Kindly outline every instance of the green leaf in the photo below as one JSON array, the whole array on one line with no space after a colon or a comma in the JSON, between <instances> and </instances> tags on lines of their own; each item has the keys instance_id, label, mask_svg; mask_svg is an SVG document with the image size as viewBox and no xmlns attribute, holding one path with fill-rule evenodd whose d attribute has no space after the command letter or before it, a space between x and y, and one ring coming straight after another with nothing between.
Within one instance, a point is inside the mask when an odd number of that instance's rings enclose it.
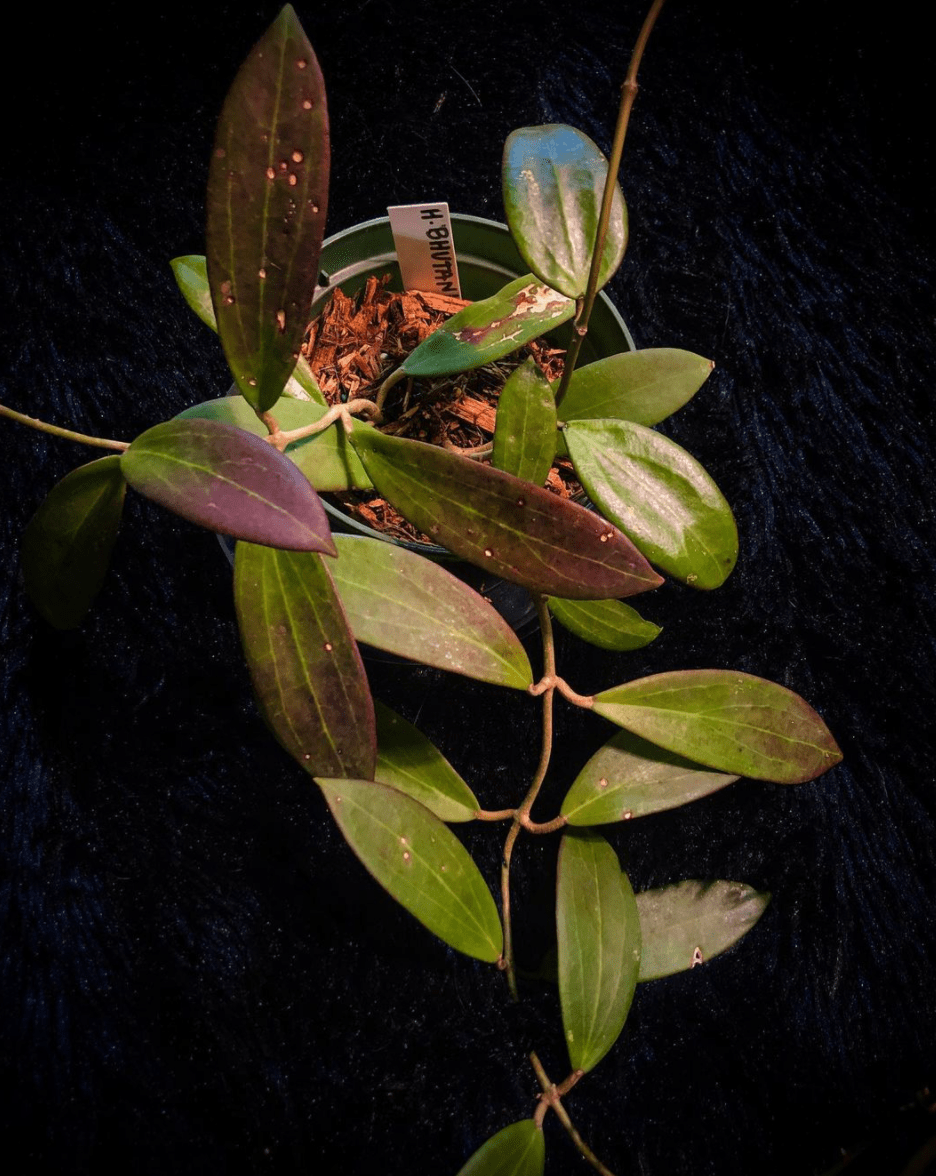
<instances>
[{"instance_id":1,"label":"green leaf","mask_svg":"<svg viewBox=\"0 0 936 1176\"><path fill-rule=\"evenodd\" d=\"M310 401L324 408L328 407L326 400L305 358L300 355L292 374L286 383L283 393L283 397L304 401Z\"/></svg>"},{"instance_id":2,"label":"green leaf","mask_svg":"<svg viewBox=\"0 0 936 1176\"><path fill-rule=\"evenodd\" d=\"M55 628L66 630L80 625L91 606L105 578L121 516L126 484L120 469L120 458L114 454L75 469L58 483L41 504L24 531L22 543L22 562L26 591L39 613Z\"/></svg>"},{"instance_id":3,"label":"green leaf","mask_svg":"<svg viewBox=\"0 0 936 1176\"><path fill-rule=\"evenodd\" d=\"M418 801L382 784L365 781L318 778L319 783L342 834L361 862L390 895L444 942L470 956L489 962L497 962L503 949L501 924L491 893L471 857L449 828Z\"/></svg>"},{"instance_id":4,"label":"green leaf","mask_svg":"<svg viewBox=\"0 0 936 1176\"><path fill-rule=\"evenodd\" d=\"M480 806L465 782L441 753L421 731L375 699L377 727L377 760L374 776L375 780L405 793L421 803L442 821L454 823L472 820Z\"/></svg>"},{"instance_id":5,"label":"green leaf","mask_svg":"<svg viewBox=\"0 0 936 1176\"><path fill-rule=\"evenodd\" d=\"M715 669L678 671L654 675L607 690L594 697L594 712L664 748L723 772L783 783L799 783L815 778L842 760L841 752L821 718L800 696L777 684L742 672Z\"/></svg>"},{"instance_id":6,"label":"green leaf","mask_svg":"<svg viewBox=\"0 0 936 1176\"><path fill-rule=\"evenodd\" d=\"M203 322L216 332L217 325L208 282L206 257L199 255L183 255L171 260L170 265L177 284L188 305Z\"/></svg>"},{"instance_id":7,"label":"green leaf","mask_svg":"<svg viewBox=\"0 0 936 1176\"><path fill-rule=\"evenodd\" d=\"M265 412L277 401L296 362L308 320L325 225L329 170L329 141L324 82L312 48L291 6L287 4L245 61L227 94L218 124L208 179L207 270L220 340L239 390L253 407Z\"/></svg>"},{"instance_id":8,"label":"green leaf","mask_svg":"<svg viewBox=\"0 0 936 1176\"><path fill-rule=\"evenodd\" d=\"M372 777L377 756L374 710L360 656L321 556L315 553L296 553L238 542L235 555L235 603L243 647L261 712L279 742L309 774Z\"/></svg>"},{"instance_id":9,"label":"green leaf","mask_svg":"<svg viewBox=\"0 0 936 1176\"><path fill-rule=\"evenodd\" d=\"M548 475L555 455L557 442L555 398L550 383L531 357L513 372L504 385L498 401L492 459L494 467L542 487Z\"/></svg>"},{"instance_id":10,"label":"green leaf","mask_svg":"<svg viewBox=\"0 0 936 1176\"><path fill-rule=\"evenodd\" d=\"M770 895L738 882L689 880L636 895L642 938L639 981L655 979L695 967L728 949L746 934L760 918L770 900Z\"/></svg>"},{"instance_id":11,"label":"green leaf","mask_svg":"<svg viewBox=\"0 0 936 1176\"><path fill-rule=\"evenodd\" d=\"M631 607L617 600L579 601L548 597L549 612L567 629L581 639L601 648L617 651L626 651L641 648L653 641L662 630L654 624L644 619Z\"/></svg>"},{"instance_id":12,"label":"green leaf","mask_svg":"<svg viewBox=\"0 0 936 1176\"><path fill-rule=\"evenodd\" d=\"M208 280L206 258L199 255L189 255L174 259L170 263L177 282L188 304L208 326L217 332L217 327ZM305 358L300 355L295 368L284 389L283 395L302 401L308 400L327 408L327 403Z\"/></svg>"},{"instance_id":13,"label":"green leaf","mask_svg":"<svg viewBox=\"0 0 936 1176\"><path fill-rule=\"evenodd\" d=\"M526 343L562 324L572 317L575 311L574 301L537 282L533 275L525 275L515 280L487 299L475 302L457 313L424 340L405 360L402 370L411 377L423 377L457 373L482 366L517 350Z\"/></svg>"},{"instance_id":14,"label":"green leaf","mask_svg":"<svg viewBox=\"0 0 936 1176\"><path fill-rule=\"evenodd\" d=\"M506 580L520 584L534 591L575 599L619 598L655 587L662 582L626 538L597 515L576 504L495 469L423 443L384 435L370 426L355 425L351 440L375 486L409 521L457 555Z\"/></svg>"},{"instance_id":15,"label":"green leaf","mask_svg":"<svg viewBox=\"0 0 936 1176\"><path fill-rule=\"evenodd\" d=\"M711 361L687 351L671 348L657 348L618 353L576 369L561 405L560 418L565 421L584 419L623 419L647 426L659 423L684 405L699 389L714 367Z\"/></svg>"},{"instance_id":16,"label":"green leaf","mask_svg":"<svg viewBox=\"0 0 936 1176\"><path fill-rule=\"evenodd\" d=\"M636 988L641 949L640 926L634 894L611 846L596 832L577 830L563 835L559 853L557 896L558 973L564 1032L573 1069L591 1070L613 1046L623 1028Z\"/></svg>"},{"instance_id":17,"label":"green leaf","mask_svg":"<svg viewBox=\"0 0 936 1176\"><path fill-rule=\"evenodd\" d=\"M372 484L342 427L331 427L320 433L302 439L287 446L285 453L303 473L314 488L320 492L372 488ZM268 431L255 412L240 395L214 399L186 409L174 419L207 419L237 426L259 437L267 437ZM306 400L284 398L276 406L274 414L282 430L287 431L304 427L319 420L326 411L324 407Z\"/></svg>"},{"instance_id":18,"label":"green leaf","mask_svg":"<svg viewBox=\"0 0 936 1176\"><path fill-rule=\"evenodd\" d=\"M540 280L574 300L585 294L608 169L607 161L591 138L574 128L560 123L517 129L506 140L503 159L503 196L509 229L525 262ZM627 243L627 216L623 197L616 183L599 273L598 289L604 286L620 265Z\"/></svg>"},{"instance_id":19,"label":"green leaf","mask_svg":"<svg viewBox=\"0 0 936 1176\"><path fill-rule=\"evenodd\" d=\"M458 1176L543 1176L545 1161L545 1145L543 1131L532 1118L509 1125L486 1141L459 1171Z\"/></svg>"},{"instance_id":20,"label":"green leaf","mask_svg":"<svg viewBox=\"0 0 936 1176\"><path fill-rule=\"evenodd\" d=\"M120 458L122 474L137 491L192 522L240 539L296 550L335 552L323 506L306 478L289 459L263 440L236 427L211 420L170 420L152 428L137 437Z\"/></svg>"},{"instance_id":21,"label":"green leaf","mask_svg":"<svg viewBox=\"0 0 936 1176\"><path fill-rule=\"evenodd\" d=\"M398 545L364 537L334 536L339 558L331 572L356 638L376 648L486 682L526 691L533 679L529 660L516 634L496 610L481 596L439 565Z\"/></svg>"},{"instance_id":22,"label":"green leaf","mask_svg":"<svg viewBox=\"0 0 936 1176\"><path fill-rule=\"evenodd\" d=\"M731 509L712 478L690 454L668 439L644 426L622 421L578 421L566 426L565 436L575 470L586 491L604 515L616 523L650 561L674 577L700 589L712 589L723 583L737 561L738 535Z\"/></svg>"},{"instance_id":23,"label":"green leaf","mask_svg":"<svg viewBox=\"0 0 936 1176\"><path fill-rule=\"evenodd\" d=\"M563 802L561 812L573 826L589 826L616 822L680 806L718 790L737 780L738 776L714 771L654 745L628 731L621 731L595 753L577 776Z\"/></svg>"}]
</instances>

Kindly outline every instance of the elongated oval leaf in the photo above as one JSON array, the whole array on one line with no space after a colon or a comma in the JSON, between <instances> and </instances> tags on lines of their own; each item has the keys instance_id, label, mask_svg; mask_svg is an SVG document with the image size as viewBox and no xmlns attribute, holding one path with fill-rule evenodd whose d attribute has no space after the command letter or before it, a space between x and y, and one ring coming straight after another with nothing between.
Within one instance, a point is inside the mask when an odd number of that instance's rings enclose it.
<instances>
[{"instance_id":1,"label":"elongated oval leaf","mask_svg":"<svg viewBox=\"0 0 936 1176\"><path fill-rule=\"evenodd\" d=\"M573 1069L591 1070L613 1046L623 1028L636 988L641 949L640 926L633 892L612 848L597 832L577 830L563 835L559 855L557 882L557 928L559 989L566 1043Z\"/></svg>"},{"instance_id":2,"label":"elongated oval leaf","mask_svg":"<svg viewBox=\"0 0 936 1176\"><path fill-rule=\"evenodd\" d=\"M689 880L661 888L644 891L636 896L642 940L639 981L655 979L698 966L731 947L759 920L770 900L770 895L738 882Z\"/></svg>"},{"instance_id":3,"label":"elongated oval leaf","mask_svg":"<svg viewBox=\"0 0 936 1176\"><path fill-rule=\"evenodd\" d=\"M286 447L285 454L303 473L314 488L320 492L371 488L372 484L342 428L331 427L320 433L299 440ZM207 419L233 425L264 438L268 431L255 412L240 395L219 398L196 405L180 413L176 419ZM274 414L282 430L286 431L304 427L317 421L326 411L324 407L306 400L283 398L276 406Z\"/></svg>"},{"instance_id":4,"label":"elongated oval leaf","mask_svg":"<svg viewBox=\"0 0 936 1176\"><path fill-rule=\"evenodd\" d=\"M633 608L616 600L579 601L548 597L549 612L568 630L583 640L601 648L617 651L626 651L641 648L653 641L662 630L657 626L641 617Z\"/></svg>"},{"instance_id":5,"label":"elongated oval leaf","mask_svg":"<svg viewBox=\"0 0 936 1176\"><path fill-rule=\"evenodd\" d=\"M555 456L557 443L555 398L550 383L531 357L512 373L503 387L498 403L493 444L492 463L495 467L539 486L545 482Z\"/></svg>"},{"instance_id":6,"label":"elongated oval leaf","mask_svg":"<svg viewBox=\"0 0 936 1176\"><path fill-rule=\"evenodd\" d=\"M574 301L538 282L532 274L514 280L488 299L476 302L460 311L430 335L407 357L402 367L409 376L420 377L457 373L482 366L517 350L524 344L570 319L575 311Z\"/></svg>"},{"instance_id":7,"label":"elongated oval leaf","mask_svg":"<svg viewBox=\"0 0 936 1176\"><path fill-rule=\"evenodd\" d=\"M55 485L26 526L22 542L22 562L26 591L40 614L54 627L64 630L75 628L82 622L104 581L121 516L126 484L120 468L120 458L114 454L77 468Z\"/></svg>"},{"instance_id":8,"label":"elongated oval leaf","mask_svg":"<svg viewBox=\"0 0 936 1176\"><path fill-rule=\"evenodd\" d=\"M623 421L582 421L569 423L564 433L576 473L592 500L634 543L649 560L674 577L702 590L720 586L735 565L738 551L737 530L731 509L712 478L690 454L668 439L646 427Z\"/></svg>"},{"instance_id":9,"label":"elongated oval leaf","mask_svg":"<svg viewBox=\"0 0 936 1176\"><path fill-rule=\"evenodd\" d=\"M552 124L516 129L506 140L503 159L503 195L508 224L517 247L530 269L549 286L574 299L582 296L586 289L608 168L607 160L593 141L583 133L568 125ZM598 288L603 287L620 265L627 244L627 216L623 197L616 183L599 273Z\"/></svg>"},{"instance_id":10,"label":"elongated oval leaf","mask_svg":"<svg viewBox=\"0 0 936 1176\"><path fill-rule=\"evenodd\" d=\"M391 896L443 941L467 955L489 962L496 962L503 950L502 928L494 901L484 880L465 848L441 820L413 798L382 784L364 780L316 779L346 840L366 868Z\"/></svg>"},{"instance_id":11,"label":"elongated oval leaf","mask_svg":"<svg viewBox=\"0 0 936 1176\"><path fill-rule=\"evenodd\" d=\"M372 778L377 755L374 710L360 656L321 556L315 553L295 553L239 542L235 554L235 602L242 643L261 712L277 739L307 772Z\"/></svg>"},{"instance_id":12,"label":"elongated oval leaf","mask_svg":"<svg viewBox=\"0 0 936 1176\"><path fill-rule=\"evenodd\" d=\"M657 746L627 731L621 731L595 753L577 776L563 802L561 812L572 826L589 826L616 822L679 806L714 792L737 780L738 776L714 771Z\"/></svg>"},{"instance_id":13,"label":"elongated oval leaf","mask_svg":"<svg viewBox=\"0 0 936 1176\"><path fill-rule=\"evenodd\" d=\"M362 537L335 536L339 559L331 572L357 640L394 654L495 684L526 690L533 681L529 660L516 635L499 613L480 595L437 564L399 546Z\"/></svg>"},{"instance_id":14,"label":"elongated oval leaf","mask_svg":"<svg viewBox=\"0 0 936 1176\"><path fill-rule=\"evenodd\" d=\"M179 288L189 306L201 320L213 330L218 331L207 274L207 261L203 255L185 255L171 259L170 266Z\"/></svg>"},{"instance_id":15,"label":"elongated oval leaf","mask_svg":"<svg viewBox=\"0 0 936 1176\"><path fill-rule=\"evenodd\" d=\"M699 389L714 367L713 362L685 350L670 348L657 348L618 353L576 369L561 405L560 418L565 421L584 419L623 419L647 426L659 423L683 406Z\"/></svg>"},{"instance_id":16,"label":"elongated oval leaf","mask_svg":"<svg viewBox=\"0 0 936 1176\"><path fill-rule=\"evenodd\" d=\"M506 1126L482 1145L459 1171L458 1176L543 1176L545 1161L545 1145L543 1131L531 1118Z\"/></svg>"},{"instance_id":17,"label":"elongated oval leaf","mask_svg":"<svg viewBox=\"0 0 936 1176\"><path fill-rule=\"evenodd\" d=\"M190 521L240 539L295 550L335 552L323 506L311 485L295 464L263 440L237 427L212 420L168 420L138 436L120 458L122 474L134 489Z\"/></svg>"},{"instance_id":18,"label":"elongated oval leaf","mask_svg":"<svg viewBox=\"0 0 936 1176\"><path fill-rule=\"evenodd\" d=\"M405 793L421 803L442 821L455 823L472 820L480 806L468 786L442 754L423 733L383 704L374 700L377 725L377 760L374 775L375 780Z\"/></svg>"},{"instance_id":19,"label":"elongated oval leaf","mask_svg":"<svg viewBox=\"0 0 936 1176\"><path fill-rule=\"evenodd\" d=\"M187 255L172 260L171 264L176 281L188 304L208 326L217 332L217 327L208 279L206 257L198 255ZM283 396L299 400L310 400L327 408L326 401L305 358L300 354L293 372L287 381L283 392Z\"/></svg>"},{"instance_id":20,"label":"elongated oval leaf","mask_svg":"<svg viewBox=\"0 0 936 1176\"><path fill-rule=\"evenodd\" d=\"M291 5L287 4L244 62L227 95L218 124L208 180L207 269L220 340L237 385L250 404L263 412L275 403L295 365L308 320L325 223L329 172L329 138L324 83L315 55Z\"/></svg>"},{"instance_id":21,"label":"elongated oval leaf","mask_svg":"<svg viewBox=\"0 0 936 1176\"><path fill-rule=\"evenodd\" d=\"M585 508L492 468L422 443L385 435L370 427L357 425L351 439L374 485L409 521L457 555L502 578L536 591L574 599L599 599L623 597L658 586L662 582L628 540L618 530Z\"/></svg>"},{"instance_id":22,"label":"elongated oval leaf","mask_svg":"<svg viewBox=\"0 0 936 1176\"><path fill-rule=\"evenodd\" d=\"M600 693L594 697L594 710L618 725L666 749L720 771L782 783L798 783L815 778L842 760L841 752L819 715L800 697L784 687L758 677L734 671L712 669L669 672L639 679Z\"/></svg>"}]
</instances>

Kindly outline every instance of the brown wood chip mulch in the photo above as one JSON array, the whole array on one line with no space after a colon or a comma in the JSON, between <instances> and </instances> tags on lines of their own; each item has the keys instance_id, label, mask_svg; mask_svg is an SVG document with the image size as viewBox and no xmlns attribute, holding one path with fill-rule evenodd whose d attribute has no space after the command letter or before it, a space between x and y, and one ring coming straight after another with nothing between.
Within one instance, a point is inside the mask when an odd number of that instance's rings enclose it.
<instances>
[{"instance_id":1,"label":"brown wood chip mulch","mask_svg":"<svg viewBox=\"0 0 936 1176\"><path fill-rule=\"evenodd\" d=\"M375 399L383 380L402 363L408 354L453 314L470 304L463 300L421 291L394 292L387 289L390 274L380 279L371 276L359 296L350 298L337 288L328 306L310 326L301 348L328 403L333 404L356 398ZM531 354L551 382L562 376L564 352L539 338L502 360L459 375L402 382L391 390L384 409L387 421L382 430L457 451L485 446L493 437L497 402L504 383L513 370ZM399 539L427 543L433 542L405 521L393 507L374 492L351 492L337 496L346 510L370 526ZM546 483L547 488L567 499L580 490L570 463L558 458Z\"/></svg>"}]
</instances>

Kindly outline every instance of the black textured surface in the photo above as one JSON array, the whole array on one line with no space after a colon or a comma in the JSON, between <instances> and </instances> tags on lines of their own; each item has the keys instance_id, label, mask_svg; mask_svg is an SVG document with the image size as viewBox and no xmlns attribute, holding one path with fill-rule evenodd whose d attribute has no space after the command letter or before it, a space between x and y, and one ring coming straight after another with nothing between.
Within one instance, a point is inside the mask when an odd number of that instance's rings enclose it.
<instances>
[{"instance_id":1,"label":"black textured surface","mask_svg":"<svg viewBox=\"0 0 936 1176\"><path fill-rule=\"evenodd\" d=\"M771 889L774 899L760 926L730 954L692 973L640 987L622 1042L568 1100L576 1124L617 1176L809 1176L832 1169L843 1147L873 1146L844 1172L896 1176L933 1125L903 1107L936 1078L936 791L933 776L933 137L913 114L933 106L921 27L887 27L841 3L775 7L670 3L649 48L624 167L633 243L611 290L640 346L684 345L719 364L702 394L664 428L708 465L737 512L743 555L726 587L707 596L668 586L641 605L666 631L646 652L608 657L560 637L560 668L581 691L662 669L724 665L770 677L802 693L825 717L846 755L842 767L799 789L743 781L694 806L607 831L638 888L684 877L728 877ZM227 566L212 537L132 498L108 583L88 623L74 635L51 633L25 602L18 570L18 537L44 493L88 452L0 420L0 1135L6 1172L45 1174L452 1173L489 1133L530 1113L536 1084L523 1056L533 1043L557 1080L565 1070L555 994L532 988L520 1009L508 1007L501 976L440 946L375 887L335 832L319 794L264 732L238 653ZM203 249L202 200L214 119L235 68L276 12L276 4L192 6L185 14L106 3L56 19L39 8L24 13L30 34L14 48L34 79L10 101L0 208L4 404L80 429L123 438L227 387L220 347L176 293L167 259ZM329 83L334 150L330 230L383 214L385 204L446 197L453 209L498 218L501 142L516 125L572 121L607 149L619 83L643 12L592 3L482 3L297 5ZM371 664L374 690L430 733L491 808L520 796L537 752L535 704L425 669ZM607 730L599 720L562 707L557 752L540 811L546 817ZM556 844L527 838L516 857L517 905L549 901ZM463 831L487 877L496 877L501 831L484 826ZM548 1173L587 1171L555 1122L548 1123ZM533 961L548 941L548 917L529 915L519 928L520 948Z\"/></svg>"}]
</instances>

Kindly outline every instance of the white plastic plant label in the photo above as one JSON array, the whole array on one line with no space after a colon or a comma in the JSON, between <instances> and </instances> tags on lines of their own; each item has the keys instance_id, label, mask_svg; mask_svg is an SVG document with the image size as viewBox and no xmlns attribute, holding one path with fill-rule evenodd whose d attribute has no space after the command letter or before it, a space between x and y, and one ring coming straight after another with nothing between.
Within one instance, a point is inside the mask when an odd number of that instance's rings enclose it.
<instances>
[{"instance_id":1,"label":"white plastic plant label","mask_svg":"<svg viewBox=\"0 0 936 1176\"><path fill-rule=\"evenodd\" d=\"M448 203L442 202L387 207L401 272L404 288L439 293L460 299L461 295Z\"/></svg>"}]
</instances>

